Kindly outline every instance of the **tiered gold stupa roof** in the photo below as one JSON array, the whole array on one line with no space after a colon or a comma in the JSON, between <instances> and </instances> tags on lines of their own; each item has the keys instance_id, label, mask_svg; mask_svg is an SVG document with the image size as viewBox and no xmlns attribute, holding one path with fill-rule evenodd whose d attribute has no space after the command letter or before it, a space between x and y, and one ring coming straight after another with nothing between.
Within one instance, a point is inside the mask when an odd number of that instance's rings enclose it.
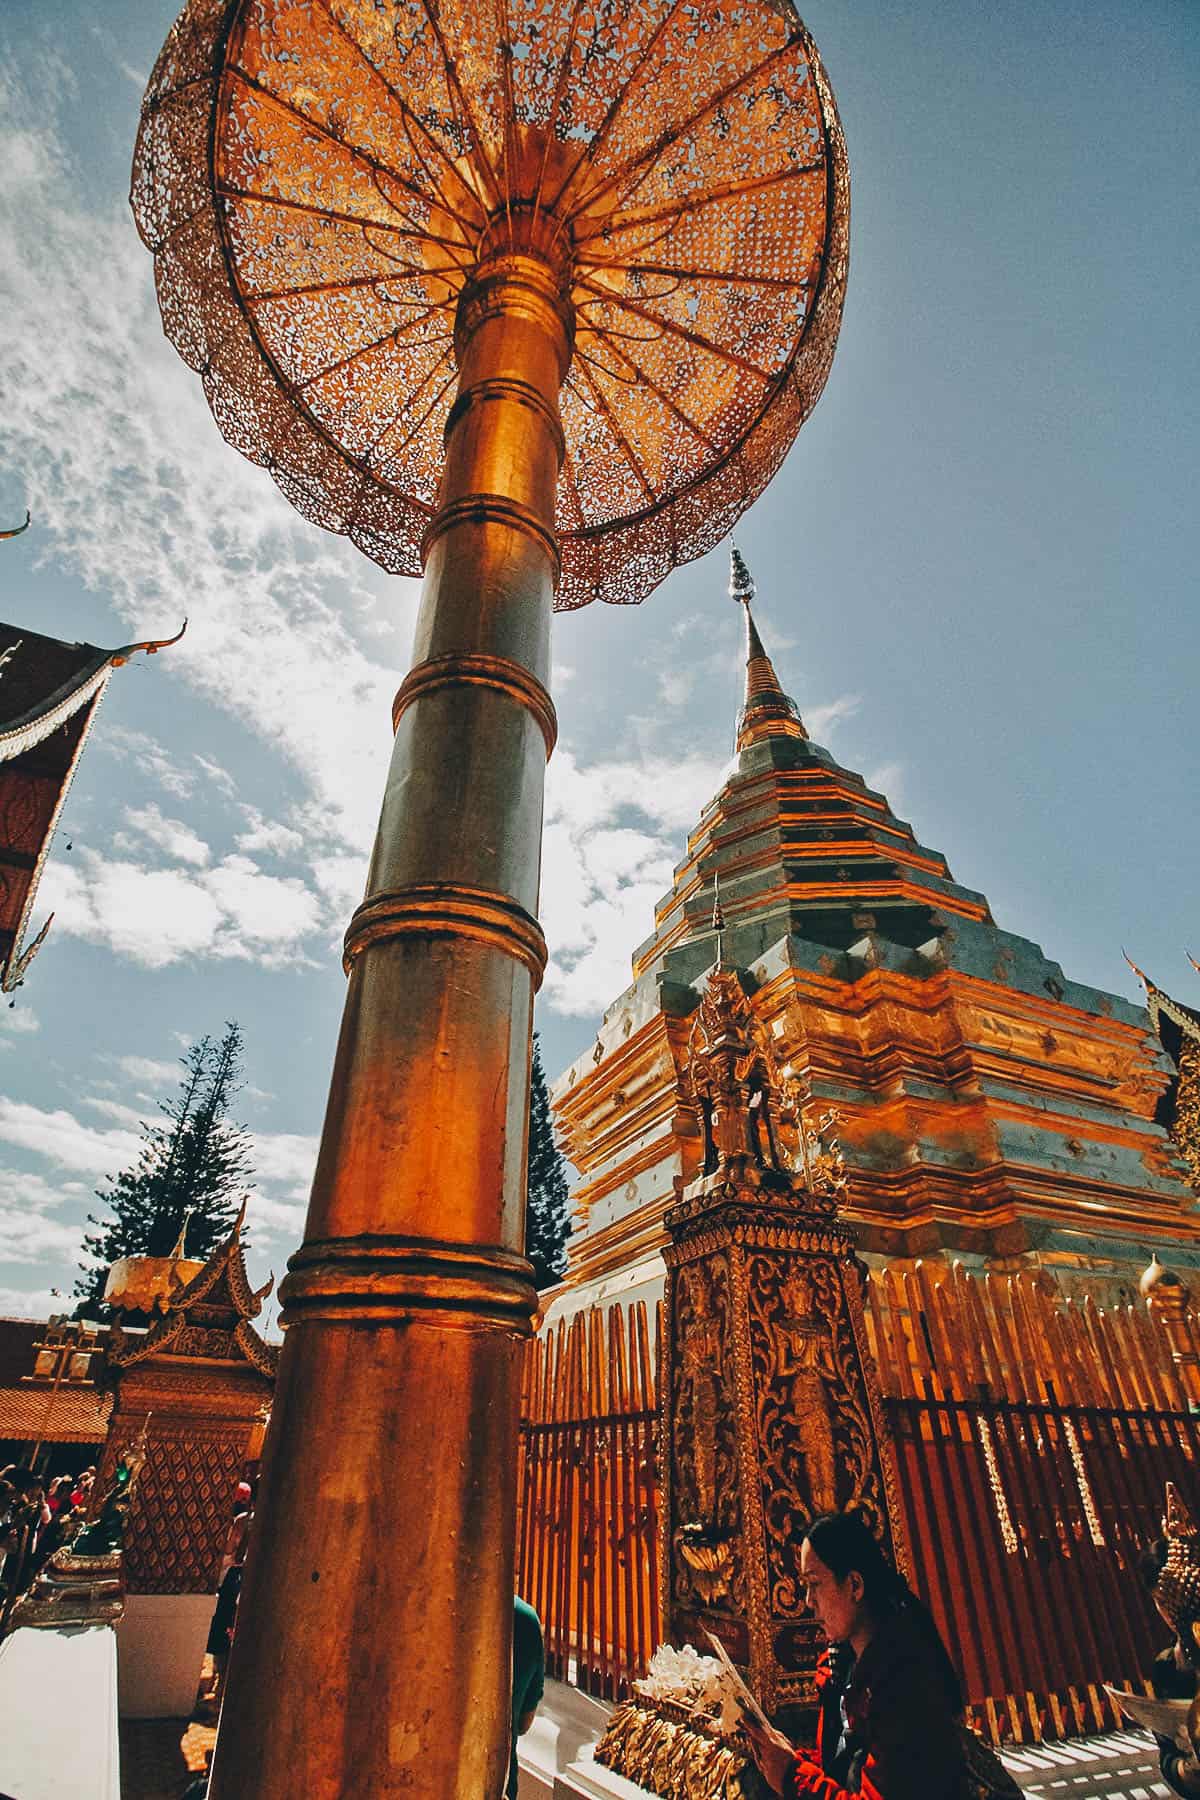
<instances>
[{"instance_id":1,"label":"tiered gold stupa roof","mask_svg":"<svg viewBox=\"0 0 1200 1800\"><path fill-rule=\"evenodd\" d=\"M719 877L724 964L741 971L779 1059L815 1106L838 1106L849 1177L847 1211L867 1251L890 1256L953 1254L988 1258L1035 1257L1069 1268L1096 1264L1137 1276L1153 1243L1169 1247L1171 1261L1200 1260L1200 1225L1186 1167L1155 1109L1174 1072L1140 1007L1074 981L1034 943L997 926L984 895L956 881L943 854L926 846L879 793L810 738L770 659L752 615L753 581L735 551L730 592L746 609L746 699L738 719L736 763L690 835L671 890L656 906L653 932L633 953L633 984L609 1006L598 1040L555 1084L555 1112L567 1153L582 1173L569 1281L604 1280L659 1245L673 1176L691 1177L695 1149L679 1104L679 1073L690 1022L715 955L712 896Z\"/></svg>"}]
</instances>

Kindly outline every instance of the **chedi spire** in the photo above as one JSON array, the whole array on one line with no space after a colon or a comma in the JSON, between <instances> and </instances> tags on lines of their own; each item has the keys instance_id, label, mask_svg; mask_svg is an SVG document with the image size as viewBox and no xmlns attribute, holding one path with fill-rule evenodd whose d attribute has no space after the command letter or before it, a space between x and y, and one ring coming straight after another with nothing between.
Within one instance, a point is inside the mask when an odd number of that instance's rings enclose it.
<instances>
[{"instance_id":1,"label":"chedi spire","mask_svg":"<svg viewBox=\"0 0 1200 1800\"><path fill-rule=\"evenodd\" d=\"M750 745L768 738L781 736L804 738L808 736L795 701L784 692L760 637L751 612L751 602L756 592L754 580L737 546L731 542L729 596L744 607L746 630L746 677L745 700L738 717L735 746L739 753Z\"/></svg>"}]
</instances>

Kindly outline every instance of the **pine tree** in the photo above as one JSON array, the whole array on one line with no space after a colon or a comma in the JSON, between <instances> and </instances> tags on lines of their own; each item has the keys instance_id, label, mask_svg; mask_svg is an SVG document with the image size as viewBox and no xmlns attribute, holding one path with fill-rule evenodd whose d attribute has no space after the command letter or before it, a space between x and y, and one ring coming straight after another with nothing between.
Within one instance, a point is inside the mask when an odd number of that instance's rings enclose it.
<instances>
[{"instance_id":1,"label":"pine tree","mask_svg":"<svg viewBox=\"0 0 1200 1800\"><path fill-rule=\"evenodd\" d=\"M538 1041L535 1034L531 1085L529 1146L526 1201L526 1255L533 1264L539 1289L559 1281L566 1268L565 1246L569 1231L569 1198L564 1159L555 1141L551 1119L548 1089L541 1062Z\"/></svg>"},{"instance_id":2,"label":"pine tree","mask_svg":"<svg viewBox=\"0 0 1200 1800\"><path fill-rule=\"evenodd\" d=\"M169 1255L189 1214L186 1247L188 1258L206 1259L232 1228L251 1175L249 1130L228 1118L229 1110L241 1083L242 1035L236 1022L229 1022L219 1043L205 1035L180 1060L184 1072L176 1096L159 1106L169 1124L142 1124L142 1145L137 1161L96 1193L108 1217L89 1214L89 1223L98 1228L85 1236L82 1273L75 1287L78 1316L105 1317L102 1296L109 1268L118 1258L131 1255Z\"/></svg>"}]
</instances>

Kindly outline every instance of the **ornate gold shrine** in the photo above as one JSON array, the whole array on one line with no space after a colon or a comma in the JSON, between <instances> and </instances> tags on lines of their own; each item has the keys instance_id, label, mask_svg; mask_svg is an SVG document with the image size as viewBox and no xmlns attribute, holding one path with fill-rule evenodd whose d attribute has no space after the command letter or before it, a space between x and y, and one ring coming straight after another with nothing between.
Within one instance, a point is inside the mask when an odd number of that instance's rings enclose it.
<instances>
[{"instance_id":1,"label":"ornate gold shrine","mask_svg":"<svg viewBox=\"0 0 1200 1800\"><path fill-rule=\"evenodd\" d=\"M705 1146L702 1173L690 1183L676 1182L677 1202L667 1214L666 1326L661 1406L663 1616L670 1641L707 1649L706 1629L719 1636L769 1711L812 1704L820 1633L807 1608L798 1564L803 1526L818 1513L855 1506L901 1561L891 1449L863 1324L863 1270L837 1206L845 1178L826 1114L814 1131L781 1078L738 975L717 961L692 1028L681 1092Z\"/></svg>"},{"instance_id":2,"label":"ornate gold shrine","mask_svg":"<svg viewBox=\"0 0 1200 1800\"><path fill-rule=\"evenodd\" d=\"M257 1453L273 1391L277 1349L260 1338L251 1321L258 1316L272 1283L254 1292L247 1277L241 1243L242 1215L230 1235L193 1277L166 1301L166 1310L147 1331L132 1331L114 1323L107 1358L107 1377L115 1392L113 1412L97 1483L107 1487L120 1457L145 1431L145 1460L125 1532L126 1587L133 1594L214 1593L231 1520L235 1487L247 1460ZM130 1293L143 1297L144 1284L134 1279Z\"/></svg>"}]
</instances>

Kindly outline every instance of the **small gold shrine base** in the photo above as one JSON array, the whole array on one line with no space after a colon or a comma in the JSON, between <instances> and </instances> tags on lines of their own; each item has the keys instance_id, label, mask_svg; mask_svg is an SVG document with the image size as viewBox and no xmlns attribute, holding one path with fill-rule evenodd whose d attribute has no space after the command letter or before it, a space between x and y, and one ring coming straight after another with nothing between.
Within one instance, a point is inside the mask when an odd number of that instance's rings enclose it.
<instances>
[{"instance_id":1,"label":"small gold shrine base","mask_svg":"<svg viewBox=\"0 0 1200 1800\"><path fill-rule=\"evenodd\" d=\"M43 1565L29 1591L18 1600L11 1619L12 1630L25 1627L59 1629L67 1627L115 1625L124 1613L124 1591L121 1549L94 1555L75 1555L68 1545L61 1547Z\"/></svg>"},{"instance_id":2,"label":"small gold shrine base","mask_svg":"<svg viewBox=\"0 0 1200 1800\"><path fill-rule=\"evenodd\" d=\"M890 1445L865 1337L861 1269L854 1257L851 1235L831 1211L784 1182L775 1193L730 1180L695 1182L667 1218L667 1324L662 1404L664 1614L670 1640L707 1647L706 1630L717 1634L768 1712L815 1704L814 1669L823 1640L808 1607L799 1562L804 1526L819 1513L855 1507L891 1554L899 1553Z\"/></svg>"},{"instance_id":3,"label":"small gold shrine base","mask_svg":"<svg viewBox=\"0 0 1200 1800\"><path fill-rule=\"evenodd\" d=\"M722 1740L715 1727L700 1716L666 1702L635 1699L618 1706L593 1754L595 1760L663 1800L761 1800L767 1792L745 1749Z\"/></svg>"}]
</instances>

